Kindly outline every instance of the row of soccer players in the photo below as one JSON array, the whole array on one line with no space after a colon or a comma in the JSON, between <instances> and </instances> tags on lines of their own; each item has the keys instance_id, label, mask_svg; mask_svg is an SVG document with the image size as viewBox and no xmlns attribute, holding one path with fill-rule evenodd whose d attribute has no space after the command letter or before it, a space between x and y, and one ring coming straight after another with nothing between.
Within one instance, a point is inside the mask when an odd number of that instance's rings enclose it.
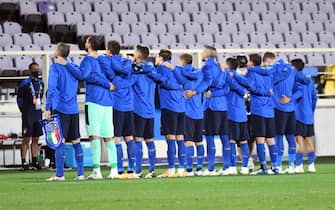
<instances>
[{"instance_id":1,"label":"row of soccer players","mask_svg":"<svg viewBox=\"0 0 335 210\"><path fill-rule=\"evenodd\" d=\"M295 161L296 147L294 136L296 132L295 108L298 101L301 112L297 112L297 132L307 132L307 134L296 133L300 136L312 136L312 124L304 120L309 104L307 98L310 93L312 81L301 74L303 62L296 60L295 69L281 61L275 62L274 54L268 53L264 58L264 63L268 63L268 68L261 67L261 56L254 54L250 55L248 68L242 67L237 69L239 61L233 58L227 60L227 66L219 64L216 59L216 49L206 45L202 54L204 65L200 70L192 66L192 56L188 54L181 54L177 67L171 64L171 51L162 49L156 58L155 65L147 60L150 51L146 46L137 45L132 59L124 58L120 53L120 44L116 41L108 41L106 55L99 55L97 51L100 45L100 38L92 36L87 39L85 46L88 54L78 66L67 59L70 47L60 42L55 52L56 62L50 66L46 107L46 118L50 118L52 110L60 116L63 133L66 142L73 142L78 169L77 180L85 179L83 167L83 154L80 143L78 106L76 96L78 80L85 81L86 93L85 116L87 133L91 142L93 173L87 177L93 179L102 179L100 167L101 149L100 140L103 139L106 144L111 171L108 178L142 178L142 139L147 144L150 167L146 178L155 177L155 165L156 151L154 141L154 119L155 111L154 100L156 83L158 84L161 110L161 134L166 137L167 147L168 170L159 177L191 176L196 175L237 174L236 163L236 141L241 146L242 164L241 174L249 174L247 166L249 154L247 143L249 138L245 100L250 91L252 134L256 137L257 153L262 168L256 174L280 173L283 149L283 134L285 134L289 144L289 169L291 170ZM55 150L56 175L51 177L49 181L64 180L64 145L62 144ZM222 139L223 167L219 172L214 172L216 147L213 138L217 135ZM124 173L121 137L123 137L127 145L128 165L127 173ZM268 143L271 159L271 170L266 167L264 142ZM204 158L203 131L206 137L208 168L202 172ZM193 173L194 144L197 152L197 170ZM178 153L178 172L175 171L175 162ZM313 113L316 101L312 101L314 106L310 108ZM308 121L314 114L307 115ZM285 108L277 110L277 106ZM304 116L299 120L299 114Z\"/></svg>"}]
</instances>

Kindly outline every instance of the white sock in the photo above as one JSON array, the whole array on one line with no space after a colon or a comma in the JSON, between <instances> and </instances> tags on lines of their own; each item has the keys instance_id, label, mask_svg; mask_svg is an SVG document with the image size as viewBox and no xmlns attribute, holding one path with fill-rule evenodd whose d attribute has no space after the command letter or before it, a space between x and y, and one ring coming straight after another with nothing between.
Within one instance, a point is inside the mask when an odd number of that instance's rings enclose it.
<instances>
[{"instance_id":1,"label":"white sock","mask_svg":"<svg viewBox=\"0 0 335 210\"><path fill-rule=\"evenodd\" d=\"M170 175L176 174L175 173L175 168L170 168L172 169L168 169L169 176Z\"/></svg>"}]
</instances>

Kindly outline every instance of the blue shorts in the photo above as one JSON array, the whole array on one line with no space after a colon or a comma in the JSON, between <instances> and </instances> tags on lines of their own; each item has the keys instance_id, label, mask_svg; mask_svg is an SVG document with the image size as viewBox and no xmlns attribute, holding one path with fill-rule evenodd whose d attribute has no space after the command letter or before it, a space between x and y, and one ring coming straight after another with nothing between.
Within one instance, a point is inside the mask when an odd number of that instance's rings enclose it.
<instances>
[{"instance_id":1,"label":"blue shorts","mask_svg":"<svg viewBox=\"0 0 335 210\"><path fill-rule=\"evenodd\" d=\"M252 128L253 136L256 137L260 137L273 138L275 135L275 125L274 118L266 118L256 115L252 115L251 118Z\"/></svg>"},{"instance_id":2,"label":"blue shorts","mask_svg":"<svg viewBox=\"0 0 335 210\"><path fill-rule=\"evenodd\" d=\"M204 129L205 135L228 135L228 131L227 112L225 111L214 111L210 109L207 109L205 112L204 125Z\"/></svg>"},{"instance_id":3,"label":"blue shorts","mask_svg":"<svg viewBox=\"0 0 335 210\"><path fill-rule=\"evenodd\" d=\"M284 112L277 109L275 109L275 134L278 135L295 134L296 129L296 125L295 112Z\"/></svg>"},{"instance_id":4,"label":"blue shorts","mask_svg":"<svg viewBox=\"0 0 335 210\"><path fill-rule=\"evenodd\" d=\"M30 113L26 114L22 114L22 133L23 137L39 137L43 135L42 127L41 126L39 122L42 118L42 116L41 112L37 112L33 114Z\"/></svg>"},{"instance_id":5,"label":"blue shorts","mask_svg":"<svg viewBox=\"0 0 335 210\"><path fill-rule=\"evenodd\" d=\"M298 136L307 137L311 137L315 135L314 130L314 124L312 124L308 125L303 123L299 121L296 121L296 131L295 135Z\"/></svg>"},{"instance_id":6,"label":"blue shorts","mask_svg":"<svg viewBox=\"0 0 335 210\"><path fill-rule=\"evenodd\" d=\"M248 123L246 122L241 122L243 123L236 122L229 120L228 123L228 131L229 139L231 139L237 141L244 141L249 140Z\"/></svg>"},{"instance_id":7,"label":"blue shorts","mask_svg":"<svg viewBox=\"0 0 335 210\"><path fill-rule=\"evenodd\" d=\"M154 118L144 118L134 113L135 136L138 137L140 137L146 139L150 139L154 138Z\"/></svg>"},{"instance_id":8,"label":"blue shorts","mask_svg":"<svg viewBox=\"0 0 335 210\"><path fill-rule=\"evenodd\" d=\"M54 113L59 115L60 119L60 123L62 128L63 137L65 138L65 142L70 142L79 138L80 138L79 123L79 114L66 114L56 111L54 111Z\"/></svg>"},{"instance_id":9,"label":"blue shorts","mask_svg":"<svg viewBox=\"0 0 335 210\"><path fill-rule=\"evenodd\" d=\"M203 119L193 119L186 116L185 117L185 138L184 136L185 141L200 142L202 142L203 126Z\"/></svg>"},{"instance_id":10,"label":"blue shorts","mask_svg":"<svg viewBox=\"0 0 335 210\"><path fill-rule=\"evenodd\" d=\"M161 135L184 135L185 117L185 113L183 112L174 112L167 109L162 109L161 112Z\"/></svg>"},{"instance_id":11,"label":"blue shorts","mask_svg":"<svg viewBox=\"0 0 335 210\"><path fill-rule=\"evenodd\" d=\"M114 132L114 136L117 137L133 136L135 134L134 125L134 115L133 111L128 111L126 112L120 111L113 109L113 118Z\"/></svg>"}]
</instances>

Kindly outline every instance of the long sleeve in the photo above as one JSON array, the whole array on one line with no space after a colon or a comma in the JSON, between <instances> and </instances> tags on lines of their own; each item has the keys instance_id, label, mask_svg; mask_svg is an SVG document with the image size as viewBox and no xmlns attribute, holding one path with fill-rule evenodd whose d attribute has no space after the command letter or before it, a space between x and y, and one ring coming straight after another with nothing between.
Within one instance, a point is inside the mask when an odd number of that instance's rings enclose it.
<instances>
[{"instance_id":1,"label":"long sleeve","mask_svg":"<svg viewBox=\"0 0 335 210\"><path fill-rule=\"evenodd\" d=\"M116 59L111 59L111 67L115 72L117 74L129 75L132 71L132 64L131 60L126 59L122 59L124 58L118 56Z\"/></svg>"},{"instance_id":2,"label":"long sleeve","mask_svg":"<svg viewBox=\"0 0 335 210\"><path fill-rule=\"evenodd\" d=\"M246 94L247 90L238 83L233 77L229 76L228 78L228 82L230 86L230 90L234 91L239 94L239 95L243 97Z\"/></svg>"},{"instance_id":3,"label":"long sleeve","mask_svg":"<svg viewBox=\"0 0 335 210\"><path fill-rule=\"evenodd\" d=\"M136 81L134 79L132 76L126 77L128 78L123 78L119 76L115 76L112 82L113 84L114 85L115 85L117 89L123 89L128 88L134 85Z\"/></svg>"},{"instance_id":4,"label":"long sleeve","mask_svg":"<svg viewBox=\"0 0 335 210\"><path fill-rule=\"evenodd\" d=\"M98 59L98 61L100 65L102 70L107 78L111 81L114 79L115 75L115 73L111 67L111 59L107 56L99 56Z\"/></svg>"},{"instance_id":5,"label":"long sleeve","mask_svg":"<svg viewBox=\"0 0 335 210\"><path fill-rule=\"evenodd\" d=\"M84 60L81 64L80 67L81 72L82 70L83 80L86 81L88 83L103 87L107 89L111 88L110 87L110 81L104 77L93 71L92 72L92 67L90 63Z\"/></svg>"},{"instance_id":6,"label":"long sleeve","mask_svg":"<svg viewBox=\"0 0 335 210\"><path fill-rule=\"evenodd\" d=\"M174 76L179 84L185 85L184 84L186 83L186 79L183 74L183 67L179 66L176 66L174 70L172 71Z\"/></svg>"},{"instance_id":7,"label":"long sleeve","mask_svg":"<svg viewBox=\"0 0 335 210\"><path fill-rule=\"evenodd\" d=\"M202 75L200 70L196 69L196 70L193 68L189 69L183 68L182 71L183 77L184 75L187 79L192 80L198 80L201 76Z\"/></svg>"},{"instance_id":8,"label":"long sleeve","mask_svg":"<svg viewBox=\"0 0 335 210\"><path fill-rule=\"evenodd\" d=\"M54 95L57 90L57 84L59 79L59 75L56 68L55 69L55 64L52 64L49 69L48 86L48 93L46 99L46 111L50 111L52 107L52 103Z\"/></svg>"},{"instance_id":9,"label":"long sleeve","mask_svg":"<svg viewBox=\"0 0 335 210\"><path fill-rule=\"evenodd\" d=\"M312 109L314 113L316 108L318 97L317 96L317 92L314 86L314 83L313 83L309 85L313 85L312 90Z\"/></svg>"},{"instance_id":10,"label":"long sleeve","mask_svg":"<svg viewBox=\"0 0 335 210\"><path fill-rule=\"evenodd\" d=\"M293 90L293 95L291 96L291 100L295 102L299 100L299 99L303 97L303 85L299 84L296 84Z\"/></svg>"},{"instance_id":11,"label":"long sleeve","mask_svg":"<svg viewBox=\"0 0 335 210\"><path fill-rule=\"evenodd\" d=\"M195 90L198 93L203 92L210 87L210 86L215 78L215 76L212 71L211 73L211 68L207 65L205 65L202 69L202 70L204 77L202 81Z\"/></svg>"},{"instance_id":12,"label":"long sleeve","mask_svg":"<svg viewBox=\"0 0 335 210\"><path fill-rule=\"evenodd\" d=\"M308 77L304 75L302 71L299 72L298 70L296 73L295 81L305 84L309 84L311 81L312 80Z\"/></svg>"},{"instance_id":13,"label":"long sleeve","mask_svg":"<svg viewBox=\"0 0 335 210\"><path fill-rule=\"evenodd\" d=\"M25 81L24 79L19 85L18 87L17 96L17 104L20 111L21 112L22 112L23 106L23 88L26 82Z\"/></svg>"}]
</instances>

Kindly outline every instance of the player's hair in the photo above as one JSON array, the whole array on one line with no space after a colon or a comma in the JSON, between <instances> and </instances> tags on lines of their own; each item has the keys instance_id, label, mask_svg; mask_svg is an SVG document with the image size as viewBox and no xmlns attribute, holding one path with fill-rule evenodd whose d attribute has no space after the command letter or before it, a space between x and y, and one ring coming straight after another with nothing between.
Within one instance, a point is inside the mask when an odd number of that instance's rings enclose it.
<instances>
[{"instance_id":1,"label":"player's hair","mask_svg":"<svg viewBox=\"0 0 335 210\"><path fill-rule=\"evenodd\" d=\"M172 52L169 50L165 49L161 49L159 53L159 56L163 58L164 61L171 60L172 56Z\"/></svg>"},{"instance_id":2,"label":"player's hair","mask_svg":"<svg viewBox=\"0 0 335 210\"><path fill-rule=\"evenodd\" d=\"M236 58L232 57L230 57L226 59L226 64L229 70L230 69L236 69L238 67L238 63Z\"/></svg>"},{"instance_id":3,"label":"player's hair","mask_svg":"<svg viewBox=\"0 0 335 210\"><path fill-rule=\"evenodd\" d=\"M304 69L305 65L304 61L302 59L298 58L291 60L291 65L298 71L302 71Z\"/></svg>"},{"instance_id":4,"label":"player's hair","mask_svg":"<svg viewBox=\"0 0 335 210\"><path fill-rule=\"evenodd\" d=\"M100 36L89 36L87 39L88 43L90 43L92 50L97 51L100 49L101 49L102 39Z\"/></svg>"},{"instance_id":5,"label":"player's hair","mask_svg":"<svg viewBox=\"0 0 335 210\"><path fill-rule=\"evenodd\" d=\"M108 40L107 46L107 50L109 50L110 51L112 55L116 55L120 54L121 46L119 42L115 40L110 40L109 42Z\"/></svg>"},{"instance_id":6,"label":"player's hair","mask_svg":"<svg viewBox=\"0 0 335 210\"><path fill-rule=\"evenodd\" d=\"M185 54L181 54L179 58L180 58L180 60L184 61L186 65L191 64L192 64L193 60L192 55L188 53L183 53Z\"/></svg>"},{"instance_id":7,"label":"player's hair","mask_svg":"<svg viewBox=\"0 0 335 210\"><path fill-rule=\"evenodd\" d=\"M142 59L146 60L148 57L150 53L149 48L147 46L141 45L137 45L136 48L137 51L140 52Z\"/></svg>"},{"instance_id":8,"label":"player's hair","mask_svg":"<svg viewBox=\"0 0 335 210\"><path fill-rule=\"evenodd\" d=\"M263 62L267 59L275 59L276 57L274 53L272 52L265 52L263 56Z\"/></svg>"},{"instance_id":9,"label":"player's hair","mask_svg":"<svg viewBox=\"0 0 335 210\"><path fill-rule=\"evenodd\" d=\"M205 45L204 47L207 54L209 58L217 58L217 52L215 47L209 45Z\"/></svg>"},{"instance_id":10,"label":"player's hair","mask_svg":"<svg viewBox=\"0 0 335 210\"><path fill-rule=\"evenodd\" d=\"M33 62L29 64L28 69L31 70L33 69L31 68L35 65L38 65L39 67L39 64L35 62Z\"/></svg>"},{"instance_id":11,"label":"player's hair","mask_svg":"<svg viewBox=\"0 0 335 210\"><path fill-rule=\"evenodd\" d=\"M59 43L58 43L56 48L59 53L59 56L64 57L68 57L70 52L70 47L69 45L62 42L61 42Z\"/></svg>"},{"instance_id":12,"label":"player's hair","mask_svg":"<svg viewBox=\"0 0 335 210\"><path fill-rule=\"evenodd\" d=\"M261 55L260 55L256 53L252 54L249 55L249 59L254 65L255 66L260 66L262 61Z\"/></svg>"}]
</instances>

